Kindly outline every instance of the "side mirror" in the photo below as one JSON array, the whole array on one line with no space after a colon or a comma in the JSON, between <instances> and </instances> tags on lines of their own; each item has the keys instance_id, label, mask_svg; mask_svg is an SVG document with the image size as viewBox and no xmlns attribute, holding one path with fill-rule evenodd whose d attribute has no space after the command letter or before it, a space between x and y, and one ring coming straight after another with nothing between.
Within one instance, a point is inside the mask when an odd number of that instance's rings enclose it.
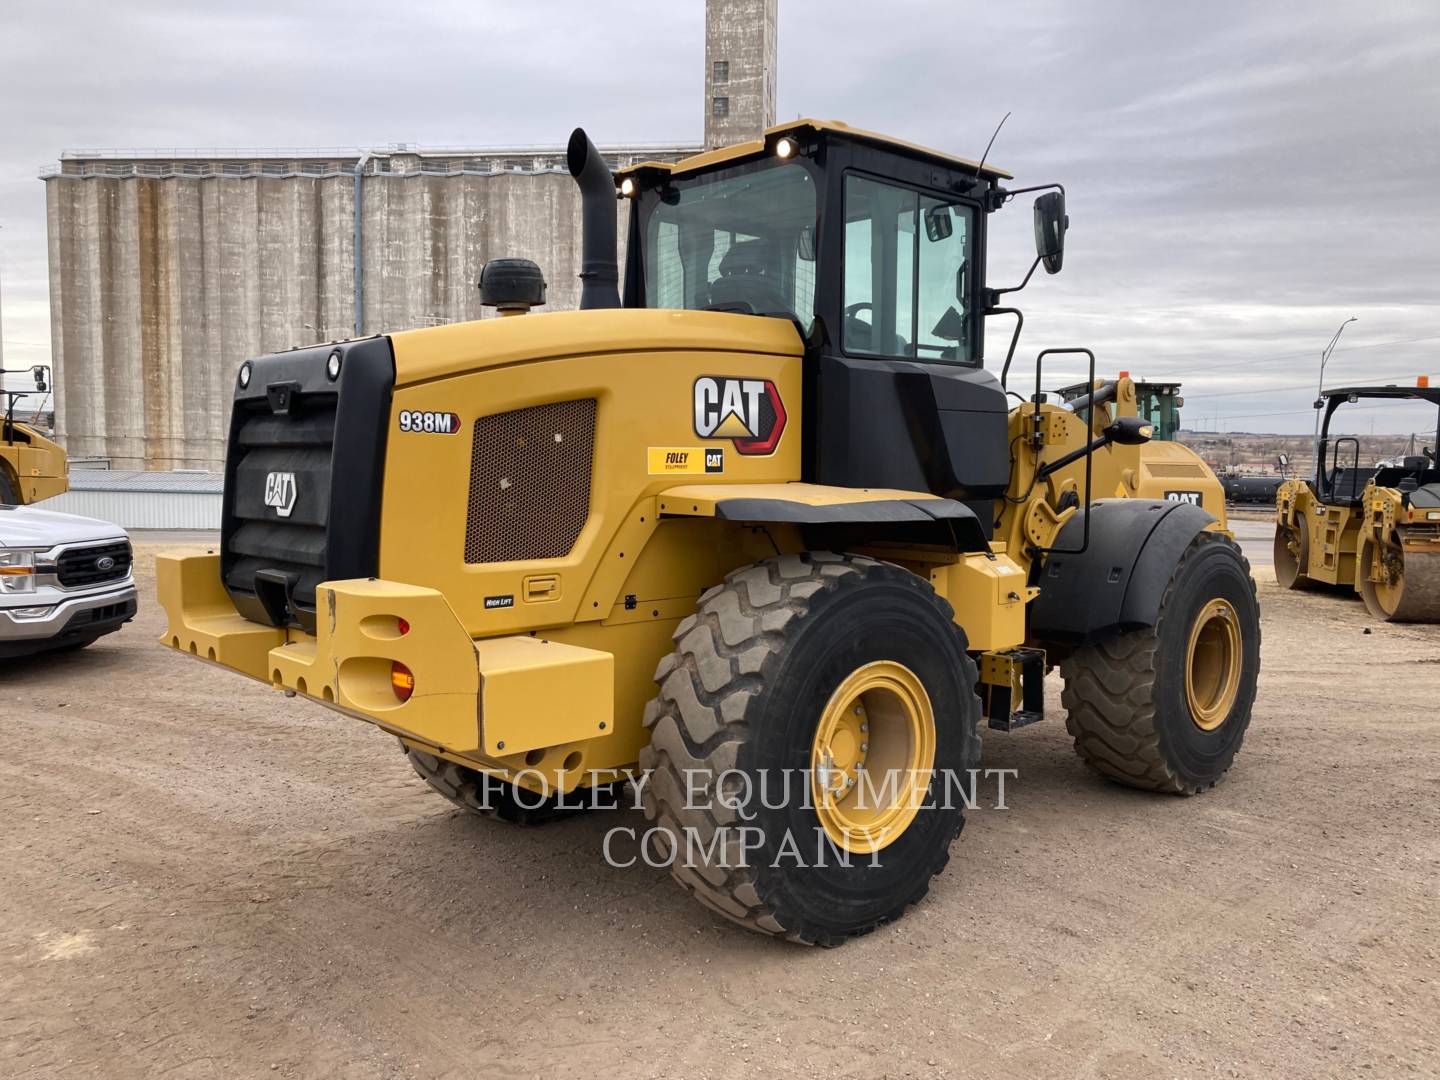
<instances>
[{"instance_id":1,"label":"side mirror","mask_svg":"<svg viewBox=\"0 0 1440 1080\"><path fill-rule=\"evenodd\" d=\"M49 369L46 365L35 365L31 370L34 380L37 392L46 392Z\"/></svg>"},{"instance_id":2,"label":"side mirror","mask_svg":"<svg viewBox=\"0 0 1440 1080\"><path fill-rule=\"evenodd\" d=\"M1118 418L1101 433L1106 441L1124 446L1145 444L1153 437L1154 425L1139 416L1123 416Z\"/></svg>"},{"instance_id":3,"label":"side mirror","mask_svg":"<svg viewBox=\"0 0 1440 1080\"><path fill-rule=\"evenodd\" d=\"M953 233L953 222L948 207L938 204L927 209L924 214L926 234L928 239L932 242L937 242L949 238Z\"/></svg>"},{"instance_id":4,"label":"side mirror","mask_svg":"<svg viewBox=\"0 0 1440 1080\"><path fill-rule=\"evenodd\" d=\"M1279 468L1283 470L1289 466L1289 461L1288 454L1284 453L1280 453L1278 456L1278 462Z\"/></svg>"},{"instance_id":5,"label":"side mirror","mask_svg":"<svg viewBox=\"0 0 1440 1080\"><path fill-rule=\"evenodd\" d=\"M1034 205L1034 226L1037 257L1042 260L1047 273L1054 274L1060 271L1063 261L1065 234L1068 229L1068 217L1065 211L1064 192L1054 191L1043 194L1036 199Z\"/></svg>"}]
</instances>

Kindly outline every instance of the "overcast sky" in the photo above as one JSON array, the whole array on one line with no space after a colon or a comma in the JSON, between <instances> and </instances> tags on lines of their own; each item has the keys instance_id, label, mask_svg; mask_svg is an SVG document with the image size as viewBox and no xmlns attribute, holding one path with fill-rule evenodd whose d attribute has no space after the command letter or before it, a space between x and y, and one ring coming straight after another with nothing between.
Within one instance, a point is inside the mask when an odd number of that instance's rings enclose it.
<instances>
[{"instance_id":1,"label":"overcast sky","mask_svg":"<svg viewBox=\"0 0 1440 1080\"><path fill-rule=\"evenodd\" d=\"M1064 182L1072 224L1063 273L1037 279L1017 300L1027 313L1019 364L1028 369L1037 348L1081 343L1096 349L1102 371L1184 379L1188 425L1213 416L1229 429L1309 431L1319 352L1342 320L1354 314L1327 371L1327 382L1440 380L1440 10L1437 0L1303 3L1012 0L992 5L954 0L781 0L779 115L833 117L974 158L1005 111L1013 113L990 155L1023 183ZM173 0L5 1L0 21L0 263L7 367L49 360L44 194L37 170L71 147L168 147L559 144L580 123L600 142L699 140L702 124L703 0L615 5L567 0L431 2L248 0L244 4ZM1031 249L1029 205L1016 202L993 219L989 283L1018 282ZM1410 431L1409 414L1372 413L1377 431ZM1004 334L996 330L989 354L1004 356Z\"/></svg>"}]
</instances>

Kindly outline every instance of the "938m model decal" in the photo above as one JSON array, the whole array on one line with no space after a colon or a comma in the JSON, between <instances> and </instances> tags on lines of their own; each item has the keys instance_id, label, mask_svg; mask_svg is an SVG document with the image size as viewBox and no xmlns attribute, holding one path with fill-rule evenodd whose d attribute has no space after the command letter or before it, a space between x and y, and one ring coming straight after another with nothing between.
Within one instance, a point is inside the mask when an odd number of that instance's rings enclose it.
<instances>
[{"instance_id":1,"label":"938m model decal","mask_svg":"<svg viewBox=\"0 0 1440 1080\"><path fill-rule=\"evenodd\" d=\"M401 410L398 415L399 431L418 433L457 434L461 427L461 419L456 413L412 410Z\"/></svg>"},{"instance_id":2,"label":"938m model decal","mask_svg":"<svg viewBox=\"0 0 1440 1080\"><path fill-rule=\"evenodd\" d=\"M785 427L787 416L778 390L770 380L713 376L705 376L696 380L694 387L694 431L701 438L730 439L737 452L743 455L766 455L775 452Z\"/></svg>"}]
</instances>

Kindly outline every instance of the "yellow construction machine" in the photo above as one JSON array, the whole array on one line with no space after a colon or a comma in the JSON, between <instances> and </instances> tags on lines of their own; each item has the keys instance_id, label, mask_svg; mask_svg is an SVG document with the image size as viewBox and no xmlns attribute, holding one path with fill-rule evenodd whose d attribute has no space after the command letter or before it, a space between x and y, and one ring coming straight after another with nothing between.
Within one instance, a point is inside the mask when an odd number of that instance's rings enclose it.
<instances>
[{"instance_id":1,"label":"yellow construction machine","mask_svg":"<svg viewBox=\"0 0 1440 1080\"><path fill-rule=\"evenodd\" d=\"M68 491L67 457L63 448L41 434L34 425L15 420L14 414L18 403L31 395L27 392L3 390L4 412L0 427L0 505L16 505L33 503ZM34 379L37 393L48 395L50 368L44 364L27 369ZM19 374L19 371L0 371L0 378L7 374Z\"/></svg>"},{"instance_id":2,"label":"yellow construction machine","mask_svg":"<svg viewBox=\"0 0 1440 1080\"><path fill-rule=\"evenodd\" d=\"M1153 427L1152 439L1141 456L1137 469L1137 480L1126 494L1134 497L1185 502L1210 510L1220 522L1225 523L1225 487L1208 465L1191 450L1177 441L1180 419L1179 410L1184 400L1178 393L1181 384L1173 382L1132 381L1127 371L1121 371L1119 381L1102 383L1097 390L1084 382L1061 388L1058 394L1074 410L1082 412L1091 399L1109 401L1120 383L1131 383L1135 403L1133 412Z\"/></svg>"},{"instance_id":3,"label":"yellow construction machine","mask_svg":"<svg viewBox=\"0 0 1440 1080\"><path fill-rule=\"evenodd\" d=\"M797 119L742 145L611 174L582 130L567 147L583 203L582 310L539 314L545 286L534 264L502 259L484 268L481 299L508 317L396 333L247 360L236 373L219 552L157 561L167 645L392 732L420 776L454 804L509 821L539 822L627 781L649 822L637 848L709 907L757 932L831 946L901 915L946 864L980 758L980 726L1007 732L1043 717L1045 672L1059 666L1067 724L1080 757L1104 776L1141 789L1188 795L1212 787L1231 766L1250 719L1260 660L1254 583L1216 502L1138 498L1152 446L1129 379L1099 380L1088 349L1044 349L1025 394L1007 384L1022 319L985 280L987 218L1020 194L1035 191L1036 268L1061 269L1068 218L1059 185L1008 189L1005 171L834 123ZM1094 395L1078 409L1044 394L1045 367L1083 366ZM1000 378L982 364L986 317L1017 316ZM630 204L624 280L616 262L617 195Z\"/></svg>"},{"instance_id":4,"label":"yellow construction machine","mask_svg":"<svg viewBox=\"0 0 1440 1080\"><path fill-rule=\"evenodd\" d=\"M1386 386L1347 387L1324 391L1316 406L1325 409L1316 449L1315 480L1289 479L1277 489L1274 555L1278 582L1291 589L1317 584L1354 588L1373 616L1389 621L1440 622L1440 475L1435 456L1440 443L1440 392L1422 375L1414 387ZM1357 436L1331 436L1332 419L1342 406L1363 400L1396 403L1409 400L1435 406L1435 445L1390 461L1361 463L1363 445Z\"/></svg>"}]
</instances>

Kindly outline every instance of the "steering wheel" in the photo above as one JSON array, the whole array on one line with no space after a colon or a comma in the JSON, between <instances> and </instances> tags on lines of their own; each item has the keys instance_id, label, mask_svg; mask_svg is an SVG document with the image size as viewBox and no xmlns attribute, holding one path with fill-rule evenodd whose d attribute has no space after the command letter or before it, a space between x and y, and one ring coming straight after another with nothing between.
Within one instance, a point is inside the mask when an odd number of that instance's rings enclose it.
<instances>
[{"instance_id":1,"label":"steering wheel","mask_svg":"<svg viewBox=\"0 0 1440 1080\"><path fill-rule=\"evenodd\" d=\"M873 304L870 302L858 302L847 306L844 310L844 314L846 318L854 318L858 319L858 314L862 311L871 311L873 316Z\"/></svg>"}]
</instances>

